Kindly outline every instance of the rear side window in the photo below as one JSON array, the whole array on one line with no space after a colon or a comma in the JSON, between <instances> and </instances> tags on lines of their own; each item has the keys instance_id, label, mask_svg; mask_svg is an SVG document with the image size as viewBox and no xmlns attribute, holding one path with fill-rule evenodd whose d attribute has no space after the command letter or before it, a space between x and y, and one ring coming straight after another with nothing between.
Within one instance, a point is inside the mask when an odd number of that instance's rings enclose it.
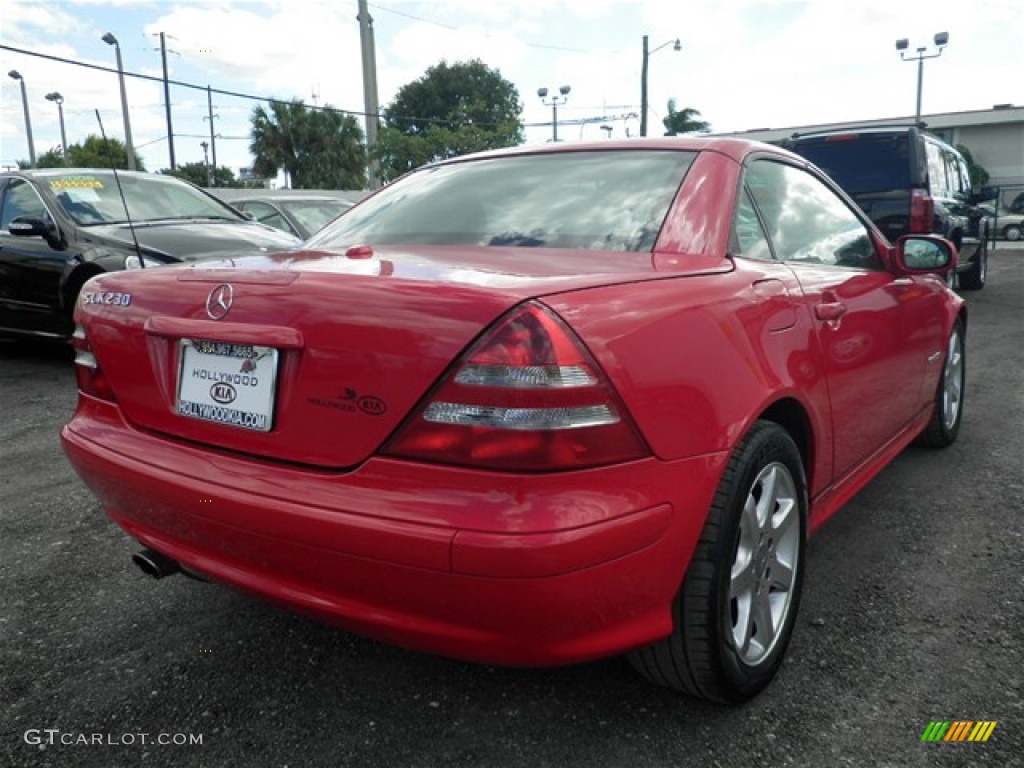
<instances>
[{"instance_id":1,"label":"rear side window","mask_svg":"<svg viewBox=\"0 0 1024 768\"><path fill-rule=\"evenodd\" d=\"M964 197L970 193L971 187L969 175L965 161L956 153L946 150L945 155L947 167L947 176L950 182L950 189L954 196Z\"/></svg>"},{"instance_id":2,"label":"rear side window","mask_svg":"<svg viewBox=\"0 0 1024 768\"><path fill-rule=\"evenodd\" d=\"M788 145L791 150L806 158L823 170L850 195L884 192L911 187L910 170L909 143L908 134L844 134L834 136L796 141Z\"/></svg>"},{"instance_id":3,"label":"rear side window","mask_svg":"<svg viewBox=\"0 0 1024 768\"><path fill-rule=\"evenodd\" d=\"M293 229L280 213L270 205L256 202L250 203L240 203L237 207L244 211L251 213L256 221L283 231L295 234Z\"/></svg>"},{"instance_id":4,"label":"rear side window","mask_svg":"<svg viewBox=\"0 0 1024 768\"><path fill-rule=\"evenodd\" d=\"M510 156L473 160L426 168L396 182L327 227L309 242L310 247L343 247L354 243L513 246L643 252L652 251L670 207L697 153L671 150L610 150Z\"/></svg>"},{"instance_id":5,"label":"rear side window","mask_svg":"<svg viewBox=\"0 0 1024 768\"><path fill-rule=\"evenodd\" d=\"M867 228L845 202L823 183L805 170L771 161L754 161L746 170L744 179L754 203L760 213L777 258L786 262L876 270L882 267Z\"/></svg>"},{"instance_id":6,"label":"rear side window","mask_svg":"<svg viewBox=\"0 0 1024 768\"><path fill-rule=\"evenodd\" d=\"M938 145L928 141L926 145L926 152L931 194L946 197L950 196L952 186L948 177L947 168L943 151Z\"/></svg>"},{"instance_id":7,"label":"rear side window","mask_svg":"<svg viewBox=\"0 0 1024 768\"><path fill-rule=\"evenodd\" d=\"M44 205L31 185L20 179L14 179L8 187L6 193L3 197L2 209L0 209L0 229L7 230L13 220L18 217L33 217L43 219L49 219L49 215Z\"/></svg>"}]
</instances>

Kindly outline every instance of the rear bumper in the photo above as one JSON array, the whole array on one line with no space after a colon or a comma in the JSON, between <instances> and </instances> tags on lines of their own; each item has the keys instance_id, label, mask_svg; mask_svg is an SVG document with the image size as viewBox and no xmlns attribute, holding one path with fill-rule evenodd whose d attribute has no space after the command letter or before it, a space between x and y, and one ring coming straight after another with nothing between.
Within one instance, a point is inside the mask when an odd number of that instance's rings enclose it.
<instances>
[{"instance_id":1,"label":"rear bumper","mask_svg":"<svg viewBox=\"0 0 1024 768\"><path fill-rule=\"evenodd\" d=\"M671 629L671 602L689 562L726 457L717 455L672 462L653 459L588 471L524 477L374 458L349 473L313 471L217 452L138 431L125 424L115 406L82 396L78 411L61 434L64 448L75 469L104 504L109 515L138 541L181 562L186 568L296 611L374 638L441 655L493 663L535 665L567 663L611 655L665 636Z\"/></svg>"}]
</instances>

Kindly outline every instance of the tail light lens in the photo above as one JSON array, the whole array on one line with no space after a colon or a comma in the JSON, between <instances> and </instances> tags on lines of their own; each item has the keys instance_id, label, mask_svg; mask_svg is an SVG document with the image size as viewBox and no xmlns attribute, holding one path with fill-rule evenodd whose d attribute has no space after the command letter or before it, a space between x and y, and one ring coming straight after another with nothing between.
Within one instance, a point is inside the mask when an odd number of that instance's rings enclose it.
<instances>
[{"instance_id":1,"label":"tail light lens","mask_svg":"<svg viewBox=\"0 0 1024 768\"><path fill-rule=\"evenodd\" d=\"M928 234L933 231L934 205L932 197L924 190L914 189L911 194L909 233L914 234Z\"/></svg>"},{"instance_id":2,"label":"tail light lens","mask_svg":"<svg viewBox=\"0 0 1024 768\"><path fill-rule=\"evenodd\" d=\"M109 384L94 355L83 325L76 323L71 342L75 352L75 369L78 388L82 393L113 402L115 398Z\"/></svg>"},{"instance_id":3,"label":"tail light lens","mask_svg":"<svg viewBox=\"0 0 1024 768\"><path fill-rule=\"evenodd\" d=\"M621 401L581 341L554 313L532 301L504 316L458 360L383 449L385 454L422 460L504 470L545 471L576 469L637 459L649 452Z\"/></svg>"}]
</instances>

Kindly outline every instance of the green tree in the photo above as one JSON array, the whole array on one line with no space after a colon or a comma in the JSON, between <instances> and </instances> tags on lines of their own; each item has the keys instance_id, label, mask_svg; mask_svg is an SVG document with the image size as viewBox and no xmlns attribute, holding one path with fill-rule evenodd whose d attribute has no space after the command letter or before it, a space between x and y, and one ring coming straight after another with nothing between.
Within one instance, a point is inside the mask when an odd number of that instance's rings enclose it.
<instances>
[{"instance_id":1,"label":"green tree","mask_svg":"<svg viewBox=\"0 0 1024 768\"><path fill-rule=\"evenodd\" d=\"M976 163L970 150L964 144L957 144L956 148L963 156L968 165L970 180L972 188L977 189L986 185L990 179L990 175L984 167Z\"/></svg>"},{"instance_id":2,"label":"green tree","mask_svg":"<svg viewBox=\"0 0 1024 768\"><path fill-rule=\"evenodd\" d=\"M300 100L288 102L271 102L269 112L261 106L256 107L251 116L251 138L250 149L255 159L253 170L260 176L273 177L283 168L291 187L303 189L363 189L366 184L366 154L363 132L355 118L327 107L320 109L307 108Z\"/></svg>"},{"instance_id":3,"label":"green tree","mask_svg":"<svg viewBox=\"0 0 1024 768\"><path fill-rule=\"evenodd\" d=\"M36 167L41 169L52 168L60 168L65 166L62 150L58 148L53 148L37 156ZM26 170L29 166L29 162L25 160L18 160L18 167Z\"/></svg>"},{"instance_id":4,"label":"green tree","mask_svg":"<svg viewBox=\"0 0 1024 768\"><path fill-rule=\"evenodd\" d=\"M173 171L168 168L162 169L160 173L166 175L170 175L187 180L194 184L203 187L211 187L210 168L205 162L193 162L180 165ZM225 166L218 166L214 171L213 186L220 187L237 187L242 186L231 169Z\"/></svg>"},{"instance_id":5,"label":"green tree","mask_svg":"<svg viewBox=\"0 0 1024 768\"><path fill-rule=\"evenodd\" d=\"M126 148L123 142L113 138L105 139L97 135L89 135L83 143L68 145L66 163L58 149L53 149L37 157L37 168L53 168L64 167L105 169L110 168L112 164L119 170L126 170L128 166ZM136 170L145 171L145 165L140 155L135 152ZM21 160L17 162L20 168L28 168L28 161Z\"/></svg>"},{"instance_id":6,"label":"green tree","mask_svg":"<svg viewBox=\"0 0 1024 768\"><path fill-rule=\"evenodd\" d=\"M518 145L522 140L522 106L515 86L479 60L449 64L444 61L428 69L423 77L402 87L394 100L384 111L385 125L379 133L375 156L379 164L381 178L386 182L425 163L473 152Z\"/></svg>"},{"instance_id":7,"label":"green tree","mask_svg":"<svg viewBox=\"0 0 1024 768\"><path fill-rule=\"evenodd\" d=\"M701 114L699 110L692 108L684 108L678 111L676 109L676 103L675 99L669 99L667 105L668 115L662 120L666 130L665 135L670 136L696 132L708 132L711 128L709 123L700 119Z\"/></svg>"}]
</instances>

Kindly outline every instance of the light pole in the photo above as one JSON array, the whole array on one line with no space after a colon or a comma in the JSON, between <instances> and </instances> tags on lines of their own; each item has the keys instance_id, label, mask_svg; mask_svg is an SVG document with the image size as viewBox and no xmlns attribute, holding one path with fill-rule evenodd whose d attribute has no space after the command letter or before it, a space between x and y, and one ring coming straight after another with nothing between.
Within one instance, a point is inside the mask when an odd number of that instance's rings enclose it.
<instances>
[{"instance_id":1,"label":"light pole","mask_svg":"<svg viewBox=\"0 0 1024 768\"><path fill-rule=\"evenodd\" d=\"M61 133L62 147L62 156L65 164L67 164L67 146L64 117L62 106L64 100L62 96L59 92L53 92L46 94L45 99L57 103L59 115L59 121Z\"/></svg>"},{"instance_id":2,"label":"light pole","mask_svg":"<svg viewBox=\"0 0 1024 768\"><path fill-rule=\"evenodd\" d=\"M211 187L213 186L213 175L210 168L208 152L210 145L207 141L201 141L200 145L204 153L204 164L207 170L207 185Z\"/></svg>"},{"instance_id":3,"label":"light pole","mask_svg":"<svg viewBox=\"0 0 1024 768\"><path fill-rule=\"evenodd\" d=\"M128 170L135 170L136 166L134 149L132 139L129 113L128 109L124 73L120 47L117 39L113 34L108 32L101 37L102 41L115 47L116 59L118 71L122 107Z\"/></svg>"},{"instance_id":4,"label":"light pole","mask_svg":"<svg viewBox=\"0 0 1024 768\"><path fill-rule=\"evenodd\" d=\"M568 85L564 85L559 88L559 95L553 95L548 99L549 90L545 87L539 88L537 92L543 104L552 106L552 143L558 143L557 124L557 109L558 105L567 103L568 97L572 87Z\"/></svg>"},{"instance_id":5,"label":"light pole","mask_svg":"<svg viewBox=\"0 0 1024 768\"><path fill-rule=\"evenodd\" d=\"M648 35L643 35L643 53L641 77L641 100L640 123L640 136L647 136L648 88L648 63L650 56L671 44L674 51L680 51L682 47L679 37L669 41L651 50L648 47Z\"/></svg>"},{"instance_id":6,"label":"light pole","mask_svg":"<svg viewBox=\"0 0 1024 768\"><path fill-rule=\"evenodd\" d=\"M36 157L32 132L30 115L26 87L24 79L17 70L12 70L8 72L9 77L20 82L21 96L22 96L24 117L29 151L30 163L31 168L36 168Z\"/></svg>"},{"instance_id":7,"label":"light pole","mask_svg":"<svg viewBox=\"0 0 1024 768\"><path fill-rule=\"evenodd\" d=\"M210 186L216 186L216 176L217 162L215 136L214 129L214 119L219 118L219 114L213 113L212 96L211 86L207 85L208 107L208 118L204 118L204 120L208 119L210 123L210 147L212 155L212 171L211 175Z\"/></svg>"},{"instance_id":8,"label":"light pole","mask_svg":"<svg viewBox=\"0 0 1024 768\"><path fill-rule=\"evenodd\" d=\"M909 46L909 40L905 38L896 41L896 49L900 52L901 60L906 61L917 61L918 65L917 90L914 126L920 125L922 98L923 72L923 61L926 59L940 57L950 37L946 31L934 35L934 41L937 51L928 55L924 55L927 48L923 46L916 49L916 55L907 55L907 50Z\"/></svg>"}]
</instances>

